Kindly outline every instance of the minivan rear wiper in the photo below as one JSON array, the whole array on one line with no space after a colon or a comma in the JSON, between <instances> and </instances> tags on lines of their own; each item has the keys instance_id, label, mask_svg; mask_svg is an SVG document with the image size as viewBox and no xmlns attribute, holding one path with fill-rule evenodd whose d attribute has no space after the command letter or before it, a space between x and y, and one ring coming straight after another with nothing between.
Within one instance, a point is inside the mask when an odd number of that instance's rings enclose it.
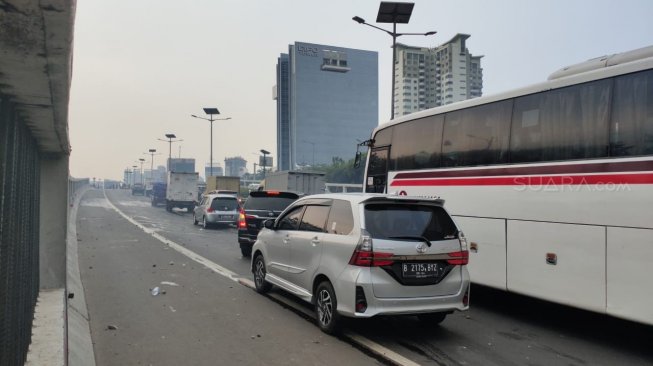
<instances>
[{"instance_id":1,"label":"minivan rear wiper","mask_svg":"<svg viewBox=\"0 0 653 366\"><path fill-rule=\"evenodd\" d=\"M401 239L412 240L423 241L429 246L427 247L431 247L432 244L431 243L426 237L422 236L392 236L387 238L392 239Z\"/></svg>"}]
</instances>

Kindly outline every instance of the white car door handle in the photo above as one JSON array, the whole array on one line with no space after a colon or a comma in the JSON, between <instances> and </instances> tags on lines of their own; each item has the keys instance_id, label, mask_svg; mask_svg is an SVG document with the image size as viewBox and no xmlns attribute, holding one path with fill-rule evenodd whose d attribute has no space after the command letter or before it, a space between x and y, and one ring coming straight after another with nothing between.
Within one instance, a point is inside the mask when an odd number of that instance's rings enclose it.
<instances>
[{"instance_id":1,"label":"white car door handle","mask_svg":"<svg viewBox=\"0 0 653 366\"><path fill-rule=\"evenodd\" d=\"M313 246L315 246L320 243L320 240L316 237L312 239L311 242Z\"/></svg>"},{"instance_id":2,"label":"white car door handle","mask_svg":"<svg viewBox=\"0 0 653 366\"><path fill-rule=\"evenodd\" d=\"M291 241L290 240L289 236L287 236L283 239L283 243L286 244L287 244Z\"/></svg>"}]
</instances>

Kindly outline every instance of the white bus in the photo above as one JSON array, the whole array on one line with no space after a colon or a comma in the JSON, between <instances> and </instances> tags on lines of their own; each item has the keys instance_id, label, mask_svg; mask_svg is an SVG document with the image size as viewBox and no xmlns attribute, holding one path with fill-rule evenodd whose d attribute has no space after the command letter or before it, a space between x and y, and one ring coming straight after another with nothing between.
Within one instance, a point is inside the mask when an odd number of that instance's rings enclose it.
<instances>
[{"instance_id":1,"label":"white bus","mask_svg":"<svg viewBox=\"0 0 653 366\"><path fill-rule=\"evenodd\" d=\"M370 192L396 192L400 194L441 197L465 234L470 245L470 276L475 283L653 325L653 46L575 65L552 74L546 82L502 94L478 98L410 114L381 125L374 130L370 138L365 178L365 191Z\"/></svg>"}]
</instances>

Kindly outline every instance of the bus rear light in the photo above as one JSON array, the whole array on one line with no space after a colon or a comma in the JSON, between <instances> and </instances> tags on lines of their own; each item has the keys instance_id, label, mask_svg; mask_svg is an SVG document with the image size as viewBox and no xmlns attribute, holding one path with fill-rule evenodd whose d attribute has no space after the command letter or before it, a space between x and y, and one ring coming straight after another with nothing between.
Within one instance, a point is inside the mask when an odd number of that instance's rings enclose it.
<instances>
[{"instance_id":1,"label":"bus rear light","mask_svg":"<svg viewBox=\"0 0 653 366\"><path fill-rule=\"evenodd\" d=\"M451 259L447 259L447 263L453 265L467 265L469 260L469 252L466 250L462 251L448 253L448 256L452 258Z\"/></svg>"}]
</instances>

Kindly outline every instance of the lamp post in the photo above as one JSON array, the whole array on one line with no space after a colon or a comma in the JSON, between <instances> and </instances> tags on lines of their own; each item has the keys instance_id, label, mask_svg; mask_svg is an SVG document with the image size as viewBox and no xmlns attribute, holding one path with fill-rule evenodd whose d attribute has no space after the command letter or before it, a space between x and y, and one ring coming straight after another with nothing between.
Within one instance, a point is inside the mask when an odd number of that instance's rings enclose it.
<instances>
[{"instance_id":1,"label":"lamp post","mask_svg":"<svg viewBox=\"0 0 653 366\"><path fill-rule=\"evenodd\" d=\"M171 133L168 134L165 134L165 137L169 140L157 139L160 141L168 142L169 144L169 157L167 166L167 170L170 171L171 150L171 146L173 142L180 142L184 140L182 139L172 140L176 138L176 135Z\"/></svg>"},{"instance_id":2,"label":"lamp post","mask_svg":"<svg viewBox=\"0 0 653 366\"><path fill-rule=\"evenodd\" d=\"M265 179L266 171L265 169L266 165L266 155L269 155L270 153L270 152L264 149L261 149L260 151L263 155L263 162L262 166L263 170L263 179Z\"/></svg>"},{"instance_id":3,"label":"lamp post","mask_svg":"<svg viewBox=\"0 0 653 366\"><path fill-rule=\"evenodd\" d=\"M391 102L391 119L394 119L394 113L395 105L394 101L395 87L396 42L397 37L405 35L420 35L427 36L436 34L436 31L431 31L424 33L397 33L396 30L397 23L406 24L409 22L414 5L414 3L388 2L383 1L380 5L376 21L378 23L393 23L393 28L392 32L368 23L361 17L355 16L352 19L360 24L366 25L384 32L388 34L393 38L392 49L393 54L392 65L392 79Z\"/></svg>"},{"instance_id":4,"label":"lamp post","mask_svg":"<svg viewBox=\"0 0 653 366\"><path fill-rule=\"evenodd\" d=\"M145 161L145 159L143 158L139 158L140 164L140 172L141 184L144 184L143 169L143 164Z\"/></svg>"},{"instance_id":5,"label":"lamp post","mask_svg":"<svg viewBox=\"0 0 653 366\"><path fill-rule=\"evenodd\" d=\"M156 153L156 149L149 149L147 153L143 153L146 154L151 155L151 163L150 180L150 184L154 183L153 182L153 171L154 155L160 155Z\"/></svg>"},{"instance_id":6,"label":"lamp post","mask_svg":"<svg viewBox=\"0 0 653 366\"><path fill-rule=\"evenodd\" d=\"M200 117L195 115L191 115L191 117L206 120L210 122L210 176L213 176L213 132L212 134L213 126L213 122L217 120L228 120L232 117L222 118L213 118L214 115L218 115L220 114L217 108L203 108L204 112L210 117L208 118Z\"/></svg>"},{"instance_id":7,"label":"lamp post","mask_svg":"<svg viewBox=\"0 0 653 366\"><path fill-rule=\"evenodd\" d=\"M132 187L133 187L136 181L135 178L136 180L135 174L137 166L135 165L133 165L132 168L133 168L132 171Z\"/></svg>"}]
</instances>

